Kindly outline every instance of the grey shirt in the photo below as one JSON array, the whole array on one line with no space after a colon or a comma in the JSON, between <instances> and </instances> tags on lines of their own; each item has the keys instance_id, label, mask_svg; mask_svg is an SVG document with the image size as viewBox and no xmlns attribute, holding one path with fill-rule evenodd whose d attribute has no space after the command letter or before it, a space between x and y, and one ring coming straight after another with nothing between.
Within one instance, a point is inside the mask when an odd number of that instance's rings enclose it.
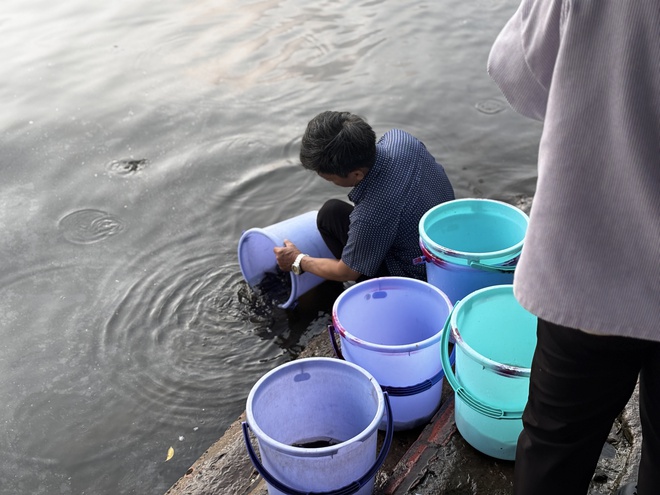
<instances>
[{"instance_id":1,"label":"grey shirt","mask_svg":"<svg viewBox=\"0 0 660 495\"><path fill-rule=\"evenodd\" d=\"M538 180L526 239L513 284L516 296L525 309L550 322L595 333L626 336L660 341L660 2L656 0L525 0L494 42L488 62L488 71L515 110L523 115L545 121L539 149Z\"/></svg>"}]
</instances>

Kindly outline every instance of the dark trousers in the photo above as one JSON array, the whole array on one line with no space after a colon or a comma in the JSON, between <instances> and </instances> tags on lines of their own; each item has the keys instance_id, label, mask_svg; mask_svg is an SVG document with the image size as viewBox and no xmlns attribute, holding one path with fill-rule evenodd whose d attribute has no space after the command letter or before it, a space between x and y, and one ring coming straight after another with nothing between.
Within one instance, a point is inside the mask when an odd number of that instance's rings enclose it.
<instances>
[{"instance_id":1,"label":"dark trousers","mask_svg":"<svg viewBox=\"0 0 660 495\"><path fill-rule=\"evenodd\" d=\"M331 252L337 259L341 259L343 250L347 243L350 224L350 215L353 210L353 206L346 202L336 199L330 199L324 203L317 215L317 226L322 238ZM389 272L384 262L375 277L389 276ZM362 281L370 278L363 275L356 281Z\"/></svg>"},{"instance_id":2,"label":"dark trousers","mask_svg":"<svg viewBox=\"0 0 660 495\"><path fill-rule=\"evenodd\" d=\"M337 259L341 258L343 249L347 242L350 222L350 214L353 210L353 206L343 201L336 199L330 199L324 203L317 215L317 226L322 238L331 252Z\"/></svg>"},{"instance_id":3,"label":"dark trousers","mask_svg":"<svg viewBox=\"0 0 660 495\"><path fill-rule=\"evenodd\" d=\"M603 447L615 419L627 404L639 377L640 389L640 416L642 427L642 454L639 468L638 495L660 495L660 343L621 337L598 336L550 323L539 319L537 331L538 341L531 368L529 401L523 414L523 430L518 441L514 478L514 495L585 495Z\"/></svg>"}]
</instances>

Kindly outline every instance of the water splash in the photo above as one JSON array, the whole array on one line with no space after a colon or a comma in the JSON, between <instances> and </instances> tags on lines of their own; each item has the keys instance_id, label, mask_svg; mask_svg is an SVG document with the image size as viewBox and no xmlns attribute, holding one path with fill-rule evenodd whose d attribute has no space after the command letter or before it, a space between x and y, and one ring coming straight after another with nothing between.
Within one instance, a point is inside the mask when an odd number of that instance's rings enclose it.
<instances>
[{"instance_id":1,"label":"water splash","mask_svg":"<svg viewBox=\"0 0 660 495\"><path fill-rule=\"evenodd\" d=\"M136 159L121 159L112 161L106 165L106 169L111 176L126 177L135 175L141 172L149 162L146 158Z\"/></svg>"}]
</instances>

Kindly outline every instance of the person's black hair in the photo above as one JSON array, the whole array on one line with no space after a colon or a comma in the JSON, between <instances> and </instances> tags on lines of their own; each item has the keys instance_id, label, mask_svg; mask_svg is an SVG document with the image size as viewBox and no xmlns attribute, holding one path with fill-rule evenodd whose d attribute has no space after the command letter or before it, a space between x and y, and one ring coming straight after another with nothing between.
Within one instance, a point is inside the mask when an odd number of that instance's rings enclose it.
<instances>
[{"instance_id":1,"label":"person's black hair","mask_svg":"<svg viewBox=\"0 0 660 495\"><path fill-rule=\"evenodd\" d=\"M376 138L375 133L369 124L361 117L347 112L325 111L313 118L308 124L302 139L300 158L303 167L318 173L336 175L340 177L347 177L350 172L360 168L370 169L375 162L376 152Z\"/></svg>"}]
</instances>

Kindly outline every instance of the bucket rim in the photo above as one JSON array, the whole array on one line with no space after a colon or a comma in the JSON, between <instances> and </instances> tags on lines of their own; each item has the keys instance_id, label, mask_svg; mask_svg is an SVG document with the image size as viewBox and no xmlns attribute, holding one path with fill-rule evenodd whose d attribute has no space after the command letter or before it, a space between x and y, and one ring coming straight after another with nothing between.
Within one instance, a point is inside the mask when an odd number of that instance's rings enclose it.
<instances>
[{"instance_id":1,"label":"bucket rim","mask_svg":"<svg viewBox=\"0 0 660 495\"><path fill-rule=\"evenodd\" d=\"M482 297L486 293L493 294L504 293L513 295L513 284L503 284L486 287L475 291L459 301L458 301L450 318L451 335L457 345L469 356L475 361L499 375L511 377L530 377L531 367L523 367L504 363L500 363L485 356L476 351L463 339L457 326L457 316L465 305L471 303L474 299Z\"/></svg>"},{"instance_id":2,"label":"bucket rim","mask_svg":"<svg viewBox=\"0 0 660 495\"><path fill-rule=\"evenodd\" d=\"M524 242L525 234L522 239L511 246L503 249L492 251L478 252L458 251L439 244L431 239L426 233L425 225L429 217L435 214L440 210L452 208L470 203L477 204L483 204L487 203L497 205L505 211L521 218L527 226L529 223L529 216L519 208L503 201L486 198L464 198L447 201L433 207L423 214L419 222L418 227L420 238L428 249L434 254L449 262L455 259L483 262L493 260L497 263L504 263L520 255Z\"/></svg>"},{"instance_id":3,"label":"bucket rim","mask_svg":"<svg viewBox=\"0 0 660 495\"><path fill-rule=\"evenodd\" d=\"M255 227L244 231L239 239L237 250L237 255L239 263L239 267L243 278L252 290L261 280L257 282L251 281L252 277L247 274L244 267L242 251L245 242L251 235L258 234L265 237L273 243L273 247L283 245L284 241L262 228ZM279 308L286 309L293 305L296 300L296 295L298 292L298 278L291 272L289 275L291 286L291 290L288 298L284 303L278 304Z\"/></svg>"},{"instance_id":4,"label":"bucket rim","mask_svg":"<svg viewBox=\"0 0 660 495\"><path fill-rule=\"evenodd\" d=\"M419 287L424 287L438 294L447 305L447 317L451 313L453 306L448 296L438 288L427 282L407 277L389 276L387 277L378 277L364 281L354 285L340 294L334 302L332 310L332 321L335 328L342 338L347 340L352 344L367 349L390 354L410 352L424 349L439 342L442 336L444 319L439 319L439 331L427 338L421 341L404 344L393 345L385 344L379 344L367 341L358 337L349 331L341 324L338 314L338 307L344 297L348 297L353 292L357 293L358 289L364 289L366 283L370 285L392 281L410 285L415 285ZM405 289L402 287L397 287L397 289ZM383 287L383 290L391 287Z\"/></svg>"},{"instance_id":5,"label":"bucket rim","mask_svg":"<svg viewBox=\"0 0 660 495\"><path fill-rule=\"evenodd\" d=\"M248 425L259 441L282 453L297 457L323 457L335 454L343 448L355 442L363 442L377 431L385 412L385 401L382 389L373 375L363 368L351 362L327 357L312 357L296 359L280 365L263 375L253 386L248 396L246 404L246 417ZM326 447L311 448L297 447L280 442L276 440L262 430L257 423L254 417L252 405L259 387L275 375L282 372L288 368L296 366L303 366L314 362L328 364L332 366L344 367L348 366L368 379L374 388L377 399L377 410L369 425L356 435L342 442Z\"/></svg>"}]
</instances>

